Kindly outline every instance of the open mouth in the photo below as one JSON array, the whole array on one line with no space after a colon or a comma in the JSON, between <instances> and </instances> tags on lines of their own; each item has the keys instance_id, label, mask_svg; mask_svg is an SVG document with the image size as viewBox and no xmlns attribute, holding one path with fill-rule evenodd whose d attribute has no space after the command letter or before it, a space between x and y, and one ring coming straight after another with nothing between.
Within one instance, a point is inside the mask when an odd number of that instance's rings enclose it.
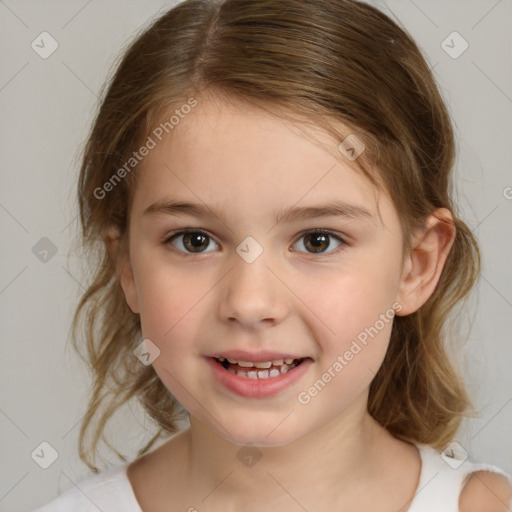
<instances>
[{"instance_id":1,"label":"open mouth","mask_svg":"<svg viewBox=\"0 0 512 512\"><path fill-rule=\"evenodd\" d=\"M294 359L279 359L270 361L258 362L242 361L229 358L219 357L214 359L228 372L237 375L240 377L251 379L271 379L284 374L303 363L306 358Z\"/></svg>"}]
</instances>

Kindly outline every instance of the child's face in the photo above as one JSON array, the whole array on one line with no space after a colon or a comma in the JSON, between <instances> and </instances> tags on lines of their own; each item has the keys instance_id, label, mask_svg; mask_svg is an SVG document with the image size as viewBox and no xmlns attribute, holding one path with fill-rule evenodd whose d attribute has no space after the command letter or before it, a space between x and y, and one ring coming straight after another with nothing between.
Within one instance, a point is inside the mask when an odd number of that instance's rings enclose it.
<instances>
[{"instance_id":1,"label":"child's face","mask_svg":"<svg viewBox=\"0 0 512 512\"><path fill-rule=\"evenodd\" d=\"M247 442L262 446L286 444L348 415L365 415L368 388L385 355L392 326L393 305L397 308L402 270L402 237L398 216L387 194L377 193L382 222L378 216L374 187L360 174L350 168L344 156L333 159L338 143L323 135L328 152L287 122L246 106L236 107L200 101L198 106L174 128L169 137L158 143L143 160L130 217L130 267L126 267L121 282L131 309L140 313L143 335L161 350L152 365L167 388L191 413L223 437L242 445ZM307 358L299 366L275 377L256 379L231 374L212 358L237 350L251 353L232 355L235 360L268 361L289 358ZM368 211L356 216L293 217L276 223L275 213L291 208L319 207L337 202ZM189 213L143 213L151 204L168 202L193 203L223 212L224 221L210 215L199 216ZM204 232L178 236L164 244L163 239L172 232L187 228ZM334 236L316 232L321 229L330 231L348 243L340 243ZM300 235L303 230L317 230L308 236Z\"/></svg>"}]
</instances>

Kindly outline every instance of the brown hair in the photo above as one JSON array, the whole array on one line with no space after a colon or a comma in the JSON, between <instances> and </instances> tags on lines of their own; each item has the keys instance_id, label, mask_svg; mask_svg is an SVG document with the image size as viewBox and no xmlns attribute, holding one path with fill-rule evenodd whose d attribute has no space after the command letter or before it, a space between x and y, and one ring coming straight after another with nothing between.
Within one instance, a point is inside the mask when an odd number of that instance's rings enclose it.
<instances>
[{"instance_id":1,"label":"brown hair","mask_svg":"<svg viewBox=\"0 0 512 512\"><path fill-rule=\"evenodd\" d=\"M455 152L454 137L449 115L424 57L408 33L375 7L353 0L185 0L161 16L129 46L107 87L84 151L78 188L83 243L93 280L80 300L73 321L73 345L88 364L93 374L93 390L81 428L79 450L81 459L95 472L94 459L101 439L120 455L104 436L105 426L116 410L131 399L138 399L158 426L157 433L138 455L145 453L157 439L175 432L180 406L158 378L152 366L143 366L132 353L141 340L140 317L129 309L116 274L116 263L109 255L104 239L105 229L112 225L119 227L124 251L137 168L115 183L101 199L97 194L142 143L163 117L188 101L209 95L248 102L277 115L314 123L340 139L355 132L367 148L355 164L375 184L380 178L400 215L406 249L411 235L436 208L447 207L453 215L457 235L437 286L429 300L415 313L394 320L388 352L370 387L368 406L370 414L396 437L441 448L453 437L470 404L463 383L448 360L445 326L449 312L472 288L480 269L479 247L467 226L458 216L453 203L451 176ZM78 335L80 327L85 333L85 346ZM85 435L92 429L93 436L89 443ZM372 165L378 169L378 176L372 175Z\"/></svg>"}]
</instances>

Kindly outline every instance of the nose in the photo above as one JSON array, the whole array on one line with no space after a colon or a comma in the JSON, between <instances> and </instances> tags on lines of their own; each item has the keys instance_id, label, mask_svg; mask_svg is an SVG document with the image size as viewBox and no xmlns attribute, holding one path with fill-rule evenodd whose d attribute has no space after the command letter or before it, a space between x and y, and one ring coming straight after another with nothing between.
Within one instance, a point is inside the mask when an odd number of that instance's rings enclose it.
<instances>
[{"instance_id":1,"label":"nose","mask_svg":"<svg viewBox=\"0 0 512 512\"><path fill-rule=\"evenodd\" d=\"M236 256L234 267L228 274L223 282L222 293L219 303L219 315L223 322L235 323L244 328L256 330L281 323L289 313L289 298L286 287L280 279L276 271L268 267L265 259L261 255L256 261L249 263Z\"/></svg>"}]
</instances>

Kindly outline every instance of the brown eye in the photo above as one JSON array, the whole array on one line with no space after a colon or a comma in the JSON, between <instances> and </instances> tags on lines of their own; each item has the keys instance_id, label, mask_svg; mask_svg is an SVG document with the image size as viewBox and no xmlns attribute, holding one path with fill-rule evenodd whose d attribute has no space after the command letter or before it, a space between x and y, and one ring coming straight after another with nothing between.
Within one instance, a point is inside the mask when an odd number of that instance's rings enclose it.
<instances>
[{"instance_id":1,"label":"brown eye","mask_svg":"<svg viewBox=\"0 0 512 512\"><path fill-rule=\"evenodd\" d=\"M198 254L211 251L205 251L213 240L206 234L200 231L183 231L174 234L168 237L164 240L164 244L169 244L169 243L184 253Z\"/></svg>"},{"instance_id":2,"label":"brown eye","mask_svg":"<svg viewBox=\"0 0 512 512\"><path fill-rule=\"evenodd\" d=\"M330 243L327 235L321 233L319 234L309 234L305 236L305 247L312 252L322 252L328 248Z\"/></svg>"},{"instance_id":3,"label":"brown eye","mask_svg":"<svg viewBox=\"0 0 512 512\"><path fill-rule=\"evenodd\" d=\"M333 250L342 245L346 244L342 238L335 234L330 232L318 230L315 230L303 233L302 232L300 240L305 240L302 244L306 250L308 252L312 254L331 254L332 250L326 253L327 249L332 246L331 239L335 239L338 245L334 246Z\"/></svg>"}]
</instances>

